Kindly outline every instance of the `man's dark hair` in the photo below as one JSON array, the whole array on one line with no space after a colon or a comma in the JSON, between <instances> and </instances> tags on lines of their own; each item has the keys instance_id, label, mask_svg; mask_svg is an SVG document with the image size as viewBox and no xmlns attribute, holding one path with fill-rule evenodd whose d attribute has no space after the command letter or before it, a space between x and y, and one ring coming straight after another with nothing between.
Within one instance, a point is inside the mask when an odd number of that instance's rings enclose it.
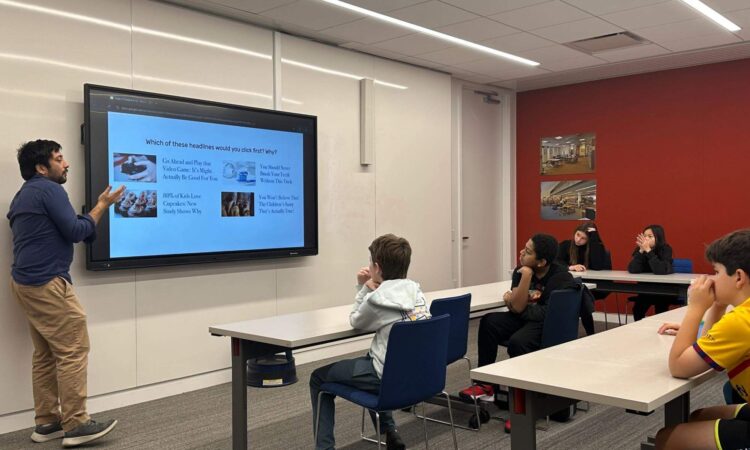
<instances>
[{"instance_id":1,"label":"man's dark hair","mask_svg":"<svg viewBox=\"0 0 750 450\"><path fill-rule=\"evenodd\" d=\"M705 254L709 262L723 264L728 275L734 275L738 269L741 269L750 276L750 229L740 229L732 232L712 242L707 248Z\"/></svg>"},{"instance_id":2,"label":"man's dark hair","mask_svg":"<svg viewBox=\"0 0 750 450\"><path fill-rule=\"evenodd\" d=\"M549 266L554 262L558 251L558 242L552 235L537 233L531 239L534 246L534 251L536 255L536 260L541 261L542 259L546 260L546 265Z\"/></svg>"},{"instance_id":3,"label":"man's dark hair","mask_svg":"<svg viewBox=\"0 0 750 450\"><path fill-rule=\"evenodd\" d=\"M36 173L36 165L41 164L50 169L49 161L53 153L61 149L61 145L52 140L40 140L25 142L17 151L17 157L21 173L24 180L30 180Z\"/></svg>"},{"instance_id":4,"label":"man's dark hair","mask_svg":"<svg viewBox=\"0 0 750 450\"><path fill-rule=\"evenodd\" d=\"M400 279L406 278L410 263L411 249L409 242L405 239L391 234L386 234L375 239L369 247L372 262L378 264L381 268L383 280Z\"/></svg>"}]
</instances>

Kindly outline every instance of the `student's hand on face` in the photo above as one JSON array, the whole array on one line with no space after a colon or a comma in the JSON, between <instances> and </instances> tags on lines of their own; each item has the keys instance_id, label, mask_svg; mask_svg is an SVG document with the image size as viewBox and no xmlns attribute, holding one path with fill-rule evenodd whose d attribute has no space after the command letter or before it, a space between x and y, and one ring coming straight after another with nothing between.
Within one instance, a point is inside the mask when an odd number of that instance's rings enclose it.
<instances>
[{"instance_id":1,"label":"student's hand on face","mask_svg":"<svg viewBox=\"0 0 750 450\"><path fill-rule=\"evenodd\" d=\"M586 267L584 265L580 264L575 264L577 265L573 265L569 266L569 270L571 271L580 272L586 271Z\"/></svg>"},{"instance_id":2,"label":"student's hand on face","mask_svg":"<svg viewBox=\"0 0 750 450\"><path fill-rule=\"evenodd\" d=\"M694 279L688 291L688 307L692 306L700 308L704 312L713 306L716 298L713 284L714 280L705 275L702 275L696 279Z\"/></svg>"},{"instance_id":3,"label":"student's hand on face","mask_svg":"<svg viewBox=\"0 0 750 450\"><path fill-rule=\"evenodd\" d=\"M379 288L380 283L378 283L372 280L373 279L368 279L365 284L368 288L374 291L375 290Z\"/></svg>"},{"instance_id":4,"label":"student's hand on face","mask_svg":"<svg viewBox=\"0 0 750 450\"><path fill-rule=\"evenodd\" d=\"M525 276L529 276L533 275L533 270L531 267L525 266L521 266L518 270L522 277Z\"/></svg>"},{"instance_id":5,"label":"student's hand on face","mask_svg":"<svg viewBox=\"0 0 750 450\"><path fill-rule=\"evenodd\" d=\"M638 234L636 240L636 244L638 245L640 253L648 252L652 249L651 248L648 242L648 240L643 233L639 233L641 234Z\"/></svg>"},{"instance_id":6,"label":"student's hand on face","mask_svg":"<svg viewBox=\"0 0 750 450\"><path fill-rule=\"evenodd\" d=\"M680 324L678 323L665 323L660 326L658 330L658 334L667 335L676 335L678 330L680 329Z\"/></svg>"},{"instance_id":7,"label":"student's hand on face","mask_svg":"<svg viewBox=\"0 0 750 450\"><path fill-rule=\"evenodd\" d=\"M359 285L363 285L371 278L369 270L369 267L363 267L358 270L357 275L357 282Z\"/></svg>"}]
</instances>

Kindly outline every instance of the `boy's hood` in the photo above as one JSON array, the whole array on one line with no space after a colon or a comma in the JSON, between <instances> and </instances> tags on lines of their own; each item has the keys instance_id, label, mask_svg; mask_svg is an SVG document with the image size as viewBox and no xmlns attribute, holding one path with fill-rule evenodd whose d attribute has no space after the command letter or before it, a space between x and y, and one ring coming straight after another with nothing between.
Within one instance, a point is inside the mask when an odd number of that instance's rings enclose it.
<instances>
[{"instance_id":1,"label":"boy's hood","mask_svg":"<svg viewBox=\"0 0 750 450\"><path fill-rule=\"evenodd\" d=\"M409 279L398 279L396 280L387 280L382 282L376 291L373 291L368 300L374 304L385 308L403 311L410 311L415 308L418 298L423 295L419 284Z\"/></svg>"}]
</instances>

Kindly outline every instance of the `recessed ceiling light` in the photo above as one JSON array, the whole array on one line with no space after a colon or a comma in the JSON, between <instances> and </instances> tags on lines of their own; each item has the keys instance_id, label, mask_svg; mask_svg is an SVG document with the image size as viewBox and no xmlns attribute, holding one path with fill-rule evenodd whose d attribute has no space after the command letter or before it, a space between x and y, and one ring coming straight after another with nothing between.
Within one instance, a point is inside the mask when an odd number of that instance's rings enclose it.
<instances>
[{"instance_id":1,"label":"recessed ceiling light","mask_svg":"<svg viewBox=\"0 0 750 450\"><path fill-rule=\"evenodd\" d=\"M682 1L729 31L734 32L741 30L741 28L722 15L699 0L682 0Z\"/></svg>"},{"instance_id":2,"label":"recessed ceiling light","mask_svg":"<svg viewBox=\"0 0 750 450\"><path fill-rule=\"evenodd\" d=\"M514 61L531 66L537 66L541 63L521 57L472 42L401 20L363 8L338 0L319 0L326 3L350 10L360 14L380 20L440 39L459 45Z\"/></svg>"},{"instance_id":3,"label":"recessed ceiling light","mask_svg":"<svg viewBox=\"0 0 750 450\"><path fill-rule=\"evenodd\" d=\"M561 136L556 136L555 140L556 139L559 139L557 140L564 138Z\"/></svg>"}]
</instances>

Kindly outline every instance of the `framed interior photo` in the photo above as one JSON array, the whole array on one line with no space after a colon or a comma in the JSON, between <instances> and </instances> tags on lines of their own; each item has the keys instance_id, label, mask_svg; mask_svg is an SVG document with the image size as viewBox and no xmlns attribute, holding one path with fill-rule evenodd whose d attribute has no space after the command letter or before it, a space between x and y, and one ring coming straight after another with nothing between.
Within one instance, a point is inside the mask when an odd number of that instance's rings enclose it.
<instances>
[{"instance_id":1,"label":"framed interior photo","mask_svg":"<svg viewBox=\"0 0 750 450\"><path fill-rule=\"evenodd\" d=\"M596 136L593 132L568 135L562 135L540 138L540 175L585 174L594 172L596 160Z\"/></svg>"},{"instance_id":2,"label":"framed interior photo","mask_svg":"<svg viewBox=\"0 0 750 450\"><path fill-rule=\"evenodd\" d=\"M596 180L590 179L588 180L572 180L545 182L541 182L541 219L546 220L595 220L597 205Z\"/></svg>"}]
</instances>

